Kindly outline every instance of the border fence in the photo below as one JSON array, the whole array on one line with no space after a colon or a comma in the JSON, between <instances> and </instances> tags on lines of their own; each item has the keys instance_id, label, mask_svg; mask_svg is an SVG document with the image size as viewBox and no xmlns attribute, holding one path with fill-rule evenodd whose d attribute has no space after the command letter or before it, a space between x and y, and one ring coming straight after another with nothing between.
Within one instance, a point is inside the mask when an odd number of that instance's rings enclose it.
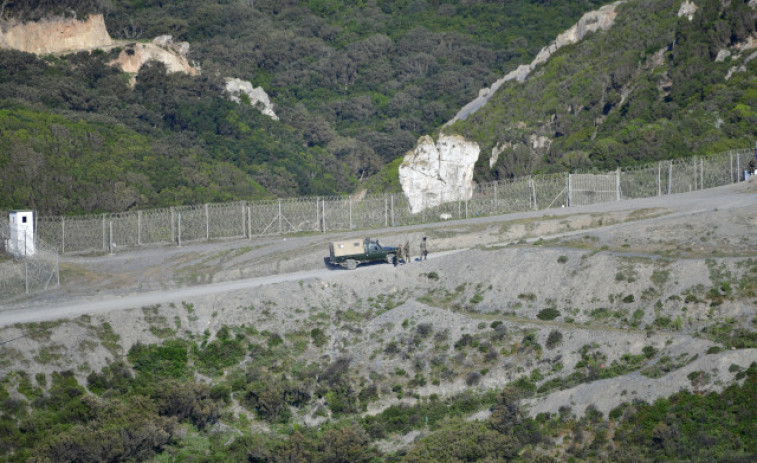
<instances>
[{"instance_id":1,"label":"border fence","mask_svg":"<svg viewBox=\"0 0 757 463\"><path fill-rule=\"evenodd\" d=\"M446 203L412 215L407 199L400 193L342 197L311 197L198 205L85 216L37 217L35 237L64 254L96 252L113 252L151 245L178 245L200 241L304 232L326 232L410 225L555 207L586 205L626 199L659 196L711 188L742 180L749 162L755 155L751 149L741 149L705 157L696 157L659 162L610 172L538 175L477 185L470 198Z\"/></svg>"}]
</instances>

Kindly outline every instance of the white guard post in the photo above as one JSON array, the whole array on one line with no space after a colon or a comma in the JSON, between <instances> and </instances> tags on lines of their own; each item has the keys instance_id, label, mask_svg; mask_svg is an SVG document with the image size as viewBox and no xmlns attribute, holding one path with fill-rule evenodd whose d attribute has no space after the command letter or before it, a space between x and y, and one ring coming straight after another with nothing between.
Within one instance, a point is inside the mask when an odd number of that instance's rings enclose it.
<instances>
[{"instance_id":1,"label":"white guard post","mask_svg":"<svg viewBox=\"0 0 757 463\"><path fill-rule=\"evenodd\" d=\"M33 211L10 211L9 218L10 235L7 248L9 253L18 257L29 256L35 254L34 224L33 217Z\"/></svg>"}]
</instances>

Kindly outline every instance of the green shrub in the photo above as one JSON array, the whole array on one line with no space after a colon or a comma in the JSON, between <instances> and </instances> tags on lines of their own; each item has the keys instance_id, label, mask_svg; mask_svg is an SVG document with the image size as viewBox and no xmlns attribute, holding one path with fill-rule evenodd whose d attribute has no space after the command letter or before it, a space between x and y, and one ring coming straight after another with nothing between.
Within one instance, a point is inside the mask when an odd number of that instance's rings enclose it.
<instances>
[{"instance_id":1,"label":"green shrub","mask_svg":"<svg viewBox=\"0 0 757 463\"><path fill-rule=\"evenodd\" d=\"M657 350L654 346L648 345L643 347L642 352L644 356L648 359L652 358L656 355L658 351Z\"/></svg>"},{"instance_id":2,"label":"green shrub","mask_svg":"<svg viewBox=\"0 0 757 463\"><path fill-rule=\"evenodd\" d=\"M547 321L552 320L560 316L560 311L555 308L545 308L540 311L537 315L538 319Z\"/></svg>"},{"instance_id":3,"label":"green shrub","mask_svg":"<svg viewBox=\"0 0 757 463\"><path fill-rule=\"evenodd\" d=\"M325 333L321 328L313 328L310 333L310 336L314 345L317 347L323 347L328 341L328 337Z\"/></svg>"},{"instance_id":4,"label":"green shrub","mask_svg":"<svg viewBox=\"0 0 757 463\"><path fill-rule=\"evenodd\" d=\"M658 316L660 317L656 317L653 323L656 326L660 328L665 328L671 326L672 322L672 321L669 317L665 316Z\"/></svg>"},{"instance_id":5,"label":"green shrub","mask_svg":"<svg viewBox=\"0 0 757 463\"><path fill-rule=\"evenodd\" d=\"M537 298L535 294L530 292L528 293L522 293L517 296L519 299L528 301L532 302L536 300Z\"/></svg>"},{"instance_id":6,"label":"green shrub","mask_svg":"<svg viewBox=\"0 0 757 463\"><path fill-rule=\"evenodd\" d=\"M241 337L233 338L229 336L227 332L223 332L219 331L219 336L211 342L199 347L194 347L194 353L197 369L203 373L211 375L217 375L222 373L224 369L232 366L242 361L245 356L245 351Z\"/></svg>"},{"instance_id":7,"label":"green shrub","mask_svg":"<svg viewBox=\"0 0 757 463\"><path fill-rule=\"evenodd\" d=\"M552 330L549 334L546 341L545 345L547 349L551 349L555 347L562 342L563 334L558 330Z\"/></svg>"},{"instance_id":8,"label":"green shrub","mask_svg":"<svg viewBox=\"0 0 757 463\"><path fill-rule=\"evenodd\" d=\"M187 344L180 340L169 340L160 345L153 344L147 345L139 343L135 344L130 350L127 357L133 368L138 373L138 379L145 381L151 381L162 378L172 378L177 379L189 377L191 372L187 365L189 357Z\"/></svg>"}]
</instances>

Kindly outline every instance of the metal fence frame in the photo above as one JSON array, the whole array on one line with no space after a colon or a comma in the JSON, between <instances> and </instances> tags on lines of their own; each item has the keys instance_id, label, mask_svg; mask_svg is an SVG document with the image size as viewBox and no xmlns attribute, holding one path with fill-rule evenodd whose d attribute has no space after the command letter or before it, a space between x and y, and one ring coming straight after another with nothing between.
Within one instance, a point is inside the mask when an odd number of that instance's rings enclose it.
<instances>
[{"instance_id":1,"label":"metal fence frame","mask_svg":"<svg viewBox=\"0 0 757 463\"><path fill-rule=\"evenodd\" d=\"M411 213L407 198L401 194L379 194L360 197L347 196L290 198L197 205L84 216L37 217L35 238L65 254L117 251L152 245L179 245L192 242L306 232L326 232L410 225L563 206L575 206L627 199L667 195L710 188L742 180L743 173L754 153L750 148L708 156L663 161L602 173L566 173L531 176L476 185L470 198L442 204L415 214Z\"/></svg>"}]
</instances>

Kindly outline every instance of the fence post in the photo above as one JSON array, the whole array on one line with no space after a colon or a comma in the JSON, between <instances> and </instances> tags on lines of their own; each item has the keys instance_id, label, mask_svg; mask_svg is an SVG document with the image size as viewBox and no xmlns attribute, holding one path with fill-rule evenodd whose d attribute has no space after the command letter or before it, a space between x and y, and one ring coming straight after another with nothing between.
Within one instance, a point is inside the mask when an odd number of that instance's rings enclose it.
<instances>
[{"instance_id":1,"label":"fence post","mask_svg":"<svg viewBox=\"0 0 757 463\"><path fill-rule=\"evenodd\" d=\"M138 223L137 244L140 245L142 244L141 240L142 222L142 211L140 210L137 215L138 221Z\"/></svg>"},{"instance_id":2,"label":"fence post","mask_svg":"<svg viewBox=\"0 0 757 463\"><path fill-rule=\"evenodd\" d=\"M322 215L321 213L323 224L323 233L326 233L327 229L325 207L326 202L325 197L322 202Z\"/></svg>"},{"instance_id":3,"label":"fence post","mask_svg":"<svg viewBox=\"0 0 757 463\"><path fill-rule=\"evenodd\" d=\"M241 222L243 234L242 235L243 238L247 238L246 219L246 206L244 201L242 201L241 206L241 218L242 218Z\"/></svg>"},{"instance_id":4,"label":"fence post","mask_svg":"<svg viewBox=\"0 0 757 463\"><path fill-rule=\"evenodd\" d=\"M349 202L349 230L352 230L353 228L352 206L352 199L350 195L348 200Z\"/></svg>"},{"instance_id":5,"label":"fence post","mask_svg":"<svg viewBox=\"0 0 757 463\"><path fill-rule=\"evenodd\" d=\"M658 196L660 196L662 195L661 190L661 161L658 161L658 171L657 182L658 192Z\"/></svg>"},{"instance_id":6,"label":"fence post","mask_svg":"<svg viewBox=\"0 0 757 463\"><path fill-rule=\"evenodd\" d=\"M733 173L733 154L732 149L730 152L729 150L730 166L730 183L733 183L734 178Z\"/></svg>"},{"instance_id":7,"label":"fence post","mask_svg":"<svg viewBox=\"0 0 757 463\"><path fill-rule=\"evenodd\" d=\"M693 191L697 191L697 181L698 177L697 174L697 159L695 156L693 159L693 177L694 182L693 187Z\"/></svg>"},{"instance_id":8,"label":"fence post","mask_svg":"<svg viewBox=\"0 0 757 463\"><path fill-rule=\"evenodd\" d=\"M498 183L494 181L494 209L492 212L493 215L496 215L498 212Z\"/></svg>"},{"instance_id":9,"label":"fence post","mask_svg":"<svg viewBox=\"0 0 757 463\"><path fill-rule=\"evenodd\" d=\"M209 240L209 207L207 203L205 203L204 208L205 208L206 224L206 240Z\"/></svg>"},{"instance_id":10,"label":"fence post","mask_svg":"<svg viewBox=\"0 0 757 463\"><path fill-rule=\"evenodd\" d=\"M391 197L391 210L390 208L391 216L391 226L394 227L395 225L394 203L394 194L392 194Z\"/></svg>"},{"instance_id":11,"label":"fence post","mask_svg":"<svg viewBox=\"0 0 757 463\"><path fill-rule=\"evenodd\" d=\"M703 158L700 158L700 189L704 190L704 179L703 170L704 172Z\"/></svg>"},{"instance_id":12,"label":"fence post","mask_svg":"<svg viewBox=\"0 0 757 463\"><path fill-rule=\"evenodd\" d=\"M529 176L529 180L531 185L531 192L533 199L533 210L537 210L539 209L535 185L535 182L532 177Z\"/></svg>"},{"instance_id":13,"label":"fence post","mask_svg":"<svg viewBox=\"0 0 757 463\"><path fill-rule=\"evenodd\" d=\"M109 253L113 253L113 227L112 220L109 220L109 245L108 247Z\"/></svg>"},{"instance_id":14,"label":"fence post","mask_svg":"<svg viewBox=\"0 0 757 463\"><path fill-rule=\"evenodd\" d=\"M736 161L737 171L736 182L738 183L741 176L740 154L740 153L741 152L737 151L737 163Z\"/></svg>"},{"instance_id":15,"label":"fence post","mask_svg":"<svg viewBox=\"0 0 757 463\"><path fill-rule=\"evenodd\" d=\"M61 216L61 253L65 253L65 217Z\"/></svg>"},{"instance_id":16,"label":"fence post","mask_svg":"<svg viewBox=\"0 0 757 463\"><path fill-rule=\"evenodd\" d=\"M389 211L388 206L388 195L389 194L385 193L383 194L384 198L384 227L388 226L388 215Z\"/></svg>"},{"instance_id":17,"label":"fence post","mask_svg":"<svg viewBox=\"0 0 757 463\"><path fill-rule=\"evenodd\" d=\"M281 200L279 197L278 202L278 222L279 234L283 233L282 232L282 215L281 204Z\"/></svg>"},{"instance_id":18,"label":"fence post","mask_svg":"<svg viewBox=\"0 0 757 463\"><path fill-rule=\"evenodd\" d=\"M251 216L252 216L251 206L249 204L247 207L247 223L248 227L249 239L251 240L253 235L252 230Z\"/></svg>"},{"instance_id":19,"label":"fence post","mask_svg":"<svg viewBox=\"0 0 757 463\"><path fill-rule=\"evenodd\" d=\"M103 212L102 217L102 240L103 250L109 249L110 248L110 244L109 243L106 247L106 228L105 215Z\"/></svg>"},{"instance_id":20,"label":"fence post","mask_svg":"<svg viewBox=\"0 0 757 463\"><path fill-rule=\"evenodd\" d=\"M621 172L620 168L617 168L616 173L616 201L620 201L621 199L621 189L620 178Z\"/></svg>"},{"instance_id":21,"label":"fence post","mask_svg":"<svg viewBox=\"0 0 757 463\"><path fill-rule=\"evenodd\" d=\"M171 219L171 241L172 243L176 243L175 226L175 209L172 205L172 207L170 207Z\"/></svg>"},{"instance_id":22,"label":"fence post","mask_svg":"<svg viewBox=\"0 0 757 463\"><path fill-rule=\"evenodd\" d=\"M181 244L181 224L182 226L181 217L181 212L179 212L178 215L178 234L177 232L178 239L177 244L180 248Z\"/></svg>"},{"instance_id":23,"label":"fence post","mask_svg":"<svg viewBox=\"0 0 757 463\"><path fill-rule=\"evenodd\" d=\"M571 199L572 194L571 189L571 175L569 172L567 175L567 207L571 207Z\"/></svg>"}]
</instances>

